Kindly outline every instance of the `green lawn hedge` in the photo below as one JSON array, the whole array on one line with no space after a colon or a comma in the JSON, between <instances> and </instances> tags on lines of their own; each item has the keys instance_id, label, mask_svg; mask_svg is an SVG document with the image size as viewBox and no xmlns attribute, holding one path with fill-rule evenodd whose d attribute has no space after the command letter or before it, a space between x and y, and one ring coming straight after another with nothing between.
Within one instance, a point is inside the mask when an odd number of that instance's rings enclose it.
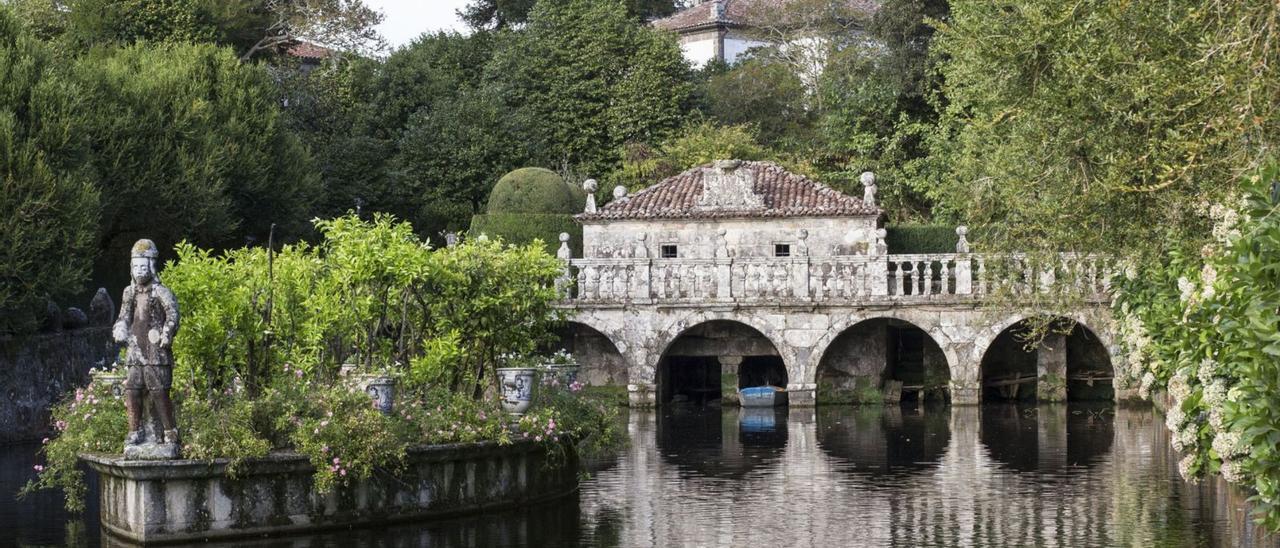
<instances>
[{"instance_id":1,"label":"green lawn hedge","mask_svg":"<svg viewBox=\"0 0 1280 548\"><path fill-rule=\"evenodd\" d=\"M563 232L571 234L570 245L575 257L582 257L582 227L568 214L497 213L473 215L469 233L473 237L484 234L492 238L500 238L505 242L519 244L529 243L537 239L541 239L549 253L554 255L559 247L559 234Z\"/></svg>"}]
</instances>

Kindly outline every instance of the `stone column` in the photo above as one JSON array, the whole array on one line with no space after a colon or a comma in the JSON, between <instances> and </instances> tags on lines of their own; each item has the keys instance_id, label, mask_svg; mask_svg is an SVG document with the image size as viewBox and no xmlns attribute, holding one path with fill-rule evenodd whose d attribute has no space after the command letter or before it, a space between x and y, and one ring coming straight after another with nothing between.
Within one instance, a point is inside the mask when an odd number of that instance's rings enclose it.
<instances>
[{"instance_id":1,"label":"stone column","mask_svg":"<svg viewBox=\"0 0 1280 548\"><path fill-rule=\"evenodd\" d=\"M969 295L973 293L972 260L966 255L956 259L954 272L955 278L955 294L960 295Z\"/></svg>"},{"instance_id":2,"label":"stone column","mask_svg":"<svg viewBox=\"0 0 1280 548\"><path fill-rule=\"evenodd\" d=\"M1062 404L1039 406L1037 412L1037 458L1039 470L1044 471L1060 470L1065 468L1067 464L1068 429L1067 424L1067 406Z\"/></svg>"},{"instance_id":3,"label":"stone column","mask_svg":"<svg viewBox=\"0 0 1280 548\"><path fill-rule=\"evenodd\" d=\"M813 407L815 404L815 394L817 385L812 383L792 383L787 385L788 399L789 406L794 407Z\"/></svg>"},{"instance_id":4,"label":"stone column","mask_svg":"<svg viewBox=\"0 0 1280 548\"><path fill-rule=\"evenodd\" d=\"M656 406L656 384L650 383L632 383L627 385L629 406L635 408L650 408Z\"/></svg>"},{"instance_id":5,"label":"stone column","mask_svg":"<svg viewBox=\"0 0 1280 548\"><path fill-rule=\"evenodd\" d=\"M643 259L635 262L634 266L636 275L636 279L632 289L631 302L640 303L647 303L651 302L652 259Z\"/></svg>"},{"instance_id":6,"label":"stone column","mask_svg":"<svg viewBox=\"0 0 1280 548\"><path fill-rule=\"evenodd\" d=\"M1066 353L1066 337L1059 333L1048 333L1037 348L1036 359L1038 381L1037 388L1037 400L1043 402L1055 402L1066 401L1066 370L1067 366Z\"/></svg>"},{"instance_id":7,"label":"stone column","mask_svg":"<svg viewBox=\"0 0 1280 548\"><path fill-rule=\"evenodd\" d=\"M721 366L721 401L723 405L740 405L738 392L739 378L739 369L744 357L740 356L719 356L719 362Z\"/></svg>"}]
</instances>

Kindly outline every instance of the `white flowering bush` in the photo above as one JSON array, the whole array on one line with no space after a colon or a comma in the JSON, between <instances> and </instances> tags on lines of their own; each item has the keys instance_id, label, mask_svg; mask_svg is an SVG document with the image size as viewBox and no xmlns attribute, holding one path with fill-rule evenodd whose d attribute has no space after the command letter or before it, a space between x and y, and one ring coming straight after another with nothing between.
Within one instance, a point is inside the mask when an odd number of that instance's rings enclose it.
<instances>
[{"instance_id":1,"label":"white flowering bush","mask_svg":"<svg viewBox=\"0 0 1280 548\"><path fill-rule=\"evenodd\" d=\"M1271 529L1280 529L1280 365L1280 212L1270 184L1280 176L1280 170L1273 165L1253 179L1244 198L1202 208L1213 223L1212 240L1193 255L1173 253L1164 264L1150 265L1118 278L1115 311L1118 332L1127 357L1122 376L1139 380L1139 395L1150 398L1156 389L1164 388L1169 398L1166 419L1174 448L1183 453L1178 470L1189 479L1216 472L1228 481L1252 490L1261 518Z\"/></svg>"}]
</instances>

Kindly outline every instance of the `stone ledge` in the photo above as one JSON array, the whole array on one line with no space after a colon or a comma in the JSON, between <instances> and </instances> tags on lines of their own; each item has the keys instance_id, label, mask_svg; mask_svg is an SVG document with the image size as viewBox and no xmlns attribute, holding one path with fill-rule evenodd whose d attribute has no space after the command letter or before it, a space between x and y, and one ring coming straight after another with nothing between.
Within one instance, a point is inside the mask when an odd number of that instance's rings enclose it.
<instances>
[{"instance_id":1,"label":"stone ledge","mask_svg":"<svg viewBox=\"0 0 1280 548\"><path fill-rule=\"evenodd\" d=\"M157 544L305 532L337 527L362 526L409 520L437 519L527 505L572 494L578 489L577 458L570 445L564 460L549 461L544 446L526 441L504 446L487 442L416 447L410 450L404 470L395 477L382 473L325 494L313 490L313 467L305 456L295 453L277 453L240 463L233 478L227 475L228 460L125 461L118 455L85 454L80 456L100 477L101 518L106 532L132 543Z\"/></svg>"}]
</instances>

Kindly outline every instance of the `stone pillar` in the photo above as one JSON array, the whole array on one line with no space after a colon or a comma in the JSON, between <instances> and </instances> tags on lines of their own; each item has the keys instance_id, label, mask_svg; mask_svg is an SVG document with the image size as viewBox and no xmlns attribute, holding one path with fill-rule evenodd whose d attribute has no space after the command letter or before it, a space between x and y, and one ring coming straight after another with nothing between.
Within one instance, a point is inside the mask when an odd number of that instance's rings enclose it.
<instances>
[{"instance_id":1,"label":"stone pillar","mask_svg":"<svg viewBox=\"0 0 1280 548\"><path fill-rule=\"evenodd\" d=\"M649 303L651 298L652 260L647 259L636 261L634 266L636 275L636 279L632 289L632 293L631 298L633 302L640 303Z\"/></svg>"},{"instance_id":2,"label":"stone pillar","mask_svg":"<svg viewBox=\"0 0 1280 548\"><path fill-rule=\"evenodd\" d=\"M1051 332L1044 337L1037 349L1036 360L1038 381L1037 386L1037 399L1041 402L1055 402L1066 401L1066 338L1063 334Z\"/></svg>"},{"instance_id":3,"label":"stone pillar","mask_svg":"<svg viewBox=\"0 0 1280 548\"><path fill-rule=\"evenodd\" d=\"M973 293L972 260L966 255L956 259L954 272L955 278L955 294L960 295L969 295Z\"/></svg>"},{"instance_id":4,"label":"stone pillar","mask_svg":"<svg viewBox=\"0 0 1280 548\"><path fill-rule=\"evenodd\" d=\"M806 257L793 261L791 266L792 290L793 295L796 300L810 300L811 296L810 291L810 266L808 258Z\"/></svg>"},{"instance_id":5,"label":"stone pillar","mask_svg":"<svg viewBox=\"0 0 1280 548\"><path fill-rule=\"evenodd\" d=\"M788 399L789 406L794 407L813 407L815 404L815 394L817 385L812 383L793 383L787 385Z\"/></svg>"},{"instance_id":6,"label":"stone pillar","mask_svg":"<svg viewBox=\"0 0 1280 548\"><path fill-rule=\"evenodd\" d=\"M738 393L739 377L739 369L744 357L740 356L719 356L719 360L721 367L721 401L723 405L740 405L740 401Z\"/></svg>"},{"instance_id":7,"label":"stone pillar","mask_svg":"<svg viewBox=\"0 0 1280 548\"><path fill-rule=\"evenodd\" d=\"M732 299L731 276L732 260L727 258L717 258L715 262L716 264L716 290L715 295L717 300L728 301Z\"/></svg>"},{"instance_id":8,"label":"stone pillar","mask_svg":"<svg viewBox=\"0 0 1280 548\"><path fill-rule=\"evenodd\" d=\"M951 403L954 405L976 405L981 403L981 387L979 382L975 381L952 380L950 383L950 389Z\"/></svg>"},{"instance_id":9,"label":"stone pillar","mask_svg":"<svg viewBox=\"0 0 1280 548\"><path fill-rule=\"evenodd\" d=\"M627 385L628 393L629 406L635 408L650 408L656 406L656 385L651 383L633 383Z\"/></svg>"}]
</instances>

